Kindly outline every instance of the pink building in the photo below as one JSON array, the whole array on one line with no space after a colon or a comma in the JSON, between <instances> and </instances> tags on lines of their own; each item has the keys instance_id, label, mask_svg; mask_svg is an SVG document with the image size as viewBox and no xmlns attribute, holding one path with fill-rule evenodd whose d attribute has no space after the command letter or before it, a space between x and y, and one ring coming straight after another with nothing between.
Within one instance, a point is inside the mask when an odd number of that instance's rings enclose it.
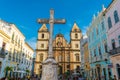
<instances>
[{"instance_id":1,"label":"pink building","mask_svg":"<svg viewBox=\"0 0 120 80\"><path fill-rule=\"evenodd\" d=\"M107 33L108 47L110 51L109 50L110 56L110 60L113 65L112 70L113 75L116 75L117 78L120 78L120 0L113 0L106 10L105 12L105 16L107 29Z\"/></svg>"}]
</instances>

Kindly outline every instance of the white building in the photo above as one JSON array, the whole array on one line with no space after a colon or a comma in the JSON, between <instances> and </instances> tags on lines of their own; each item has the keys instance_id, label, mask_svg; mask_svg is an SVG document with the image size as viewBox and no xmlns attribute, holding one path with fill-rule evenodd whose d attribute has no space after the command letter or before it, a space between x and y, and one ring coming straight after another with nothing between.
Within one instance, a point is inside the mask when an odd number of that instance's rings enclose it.
<instances>
[{"instance_id":1,"label":"white building","mask_svg":"<svg viewBox=\"0 0 120 80\"><path fill-rule=\"evenodd\" d=\"M9 66L13 68L13 72L10 72L10 76L13 77L13 76L16 77L22 77L26 75L27 74L26 71L27 70L31 71L32 67L32 60L34 52L34 51L25 41L25 37L14 24L6 23L7 24L8 24L10 28L9 28L5 25L4 27L7 27L6 30L8 30L8 31L4 33L9 33L5 35L9 38L7 40L7 38L4 40L3 38L5 37L1 36L0 41L1 42L0 45L1 47L5 42L5 48L8 52L6 53L8 53L4 59L2 58L1 65L3 66L4 65L4 68L2 68L2 71L0 71L1 72L0 77L0 78L5 76L4 71L5 66L6 67ZM1 24L4 23L5 23L5 22L1 20ZM3 60L5 64L4 64L2 64L2 62ZM0 26L1 29L2 27L3 26ZM7 41L6 43L5 41L6 39ZM3 31L2 29L1 31ZM0 56L1 58L1 54Z\"/></svg>"}]
</instances>

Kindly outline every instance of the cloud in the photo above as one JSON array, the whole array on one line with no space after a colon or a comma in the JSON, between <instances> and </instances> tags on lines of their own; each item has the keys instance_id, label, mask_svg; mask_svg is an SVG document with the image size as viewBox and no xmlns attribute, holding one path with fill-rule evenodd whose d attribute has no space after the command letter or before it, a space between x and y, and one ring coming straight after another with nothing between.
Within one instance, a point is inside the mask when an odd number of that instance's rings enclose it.
<instances>
[{"instance_id":1,"label":"cloud","mask_svg":"<svg viewBox=\"0 0 120 80\"><path fill-rule=\"evenodd\" d=\"M28 40L27 41L30 46L35 50L36 48L36 39L37 41L36 37L33 37Z\"/></svg>"}]
</instances>

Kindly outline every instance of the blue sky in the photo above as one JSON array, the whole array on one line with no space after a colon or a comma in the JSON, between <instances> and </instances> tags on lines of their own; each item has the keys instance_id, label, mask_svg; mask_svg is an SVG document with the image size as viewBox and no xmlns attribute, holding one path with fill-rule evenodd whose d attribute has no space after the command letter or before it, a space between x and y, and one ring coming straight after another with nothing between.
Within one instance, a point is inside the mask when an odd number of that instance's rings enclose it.
<instances>
[{"instance_id":1,"label":"blue sky","mask_svg":"<svg viewBox=\"0 0 120 80\"><path fill-rule=\"evenodd\" d=\"M96 16L98 11L101 11L103 3L104 4L106 8L112 0L0 0L0 17L1 19L6 21L12 23L16 24L17 26L20 30L25 36L26 37L26 41L35 49L37 36L37 32L38 30L41 26L41 24L39 24L35 21L39 18L49 18L49 11L52 7L55 11L55 18L65 18L67 22L63 26L63 24L54 25L54 37L57 33L61 33L64 34L64 35L69 43L70 37L69 38L70 31L75 21L77 23L79 27L82 31L84 34L85 32L87 27L91 21L94 13ZM49 28L49 25L46 26Z\"/></svg>"}]
</instances>

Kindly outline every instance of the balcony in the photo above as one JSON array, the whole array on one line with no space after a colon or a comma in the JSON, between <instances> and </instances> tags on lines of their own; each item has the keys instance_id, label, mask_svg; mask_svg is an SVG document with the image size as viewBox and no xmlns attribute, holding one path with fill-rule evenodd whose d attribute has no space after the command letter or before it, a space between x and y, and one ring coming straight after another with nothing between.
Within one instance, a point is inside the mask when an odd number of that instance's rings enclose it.
<instances>
[{"instance_id":1,"label":"balcony","mask_svg":"<svg viewBox=\"0 0 120 80\"><path fill-rule=\"evenodd\" d=\"M7 56L7 51L6 51L3 49L1 49L0 54L0 58L5 58L6 54Z\"/></svg>"},{"instance_id":2,"label":"balcony","mask_svg":"<svg viewBox=\"0 0 120 80\"><path fill-rule=\"evenodd\" d=\"M119 54L120 52L120 47L118 47L112 50L110 50L110 53L109 51L110 55L112 55Z\"/></svg>"}]
</instances>

